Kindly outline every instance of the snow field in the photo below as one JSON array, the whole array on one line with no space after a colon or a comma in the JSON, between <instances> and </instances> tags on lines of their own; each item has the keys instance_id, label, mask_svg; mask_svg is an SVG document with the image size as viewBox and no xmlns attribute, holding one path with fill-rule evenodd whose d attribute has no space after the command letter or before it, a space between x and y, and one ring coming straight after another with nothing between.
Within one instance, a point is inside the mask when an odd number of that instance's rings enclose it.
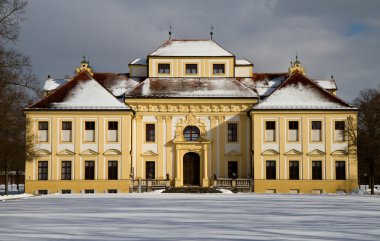
<instances>
[{"instance_id":1,"label":"snow field","mask_svg":"<svg viewBox=\"0 0 380 241\"><path fill-rule=\"evenodd\" d=\"M221 194L161 194L156 192L140 194L95 194L52 195L0 202L0 239L9 240L52 240L56 239L97 240L281 240L379 240L380 234L380 197L345 195L283 195L235 194L231 195Z\"/></svg>"}]
</instances>

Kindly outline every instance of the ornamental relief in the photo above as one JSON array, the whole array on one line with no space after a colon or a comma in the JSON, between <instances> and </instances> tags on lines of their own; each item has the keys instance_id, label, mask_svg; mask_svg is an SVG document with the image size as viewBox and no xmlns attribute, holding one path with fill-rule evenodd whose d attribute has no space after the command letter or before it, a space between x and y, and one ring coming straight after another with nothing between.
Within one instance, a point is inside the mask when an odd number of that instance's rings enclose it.
<instances>
[{"instance_id":1,"label":"ornamental relief","mask_svg":"<svg viewBox=\"0 0 380 241\"><path fill-rule=\"evenodd\" d=\"M183 131L185 127L190 126L195 126L199 128L201 137L202 136L206 136L207 133L206 128L206 124L200 119L195 117L197 116L193 113L191 112L184 118L186 119L181 119L177 122L176 127L176 132L175 130L176 138L182 137L181 136L183 135Z\"/></svg>"},{"instance_id":2,"label":"ornamental relief","mask_svg":"<svg viewBox=\"0 0 380 241\"><path fill-rule=\"evenodd\" d=\"M195 105L177 104L179 105L167 104L169 105L161 104L126 104L129 106L135 111L146 112L235 112L248 111L250 105L244 104L225 104Z\"/></svg>"}]
</instances>

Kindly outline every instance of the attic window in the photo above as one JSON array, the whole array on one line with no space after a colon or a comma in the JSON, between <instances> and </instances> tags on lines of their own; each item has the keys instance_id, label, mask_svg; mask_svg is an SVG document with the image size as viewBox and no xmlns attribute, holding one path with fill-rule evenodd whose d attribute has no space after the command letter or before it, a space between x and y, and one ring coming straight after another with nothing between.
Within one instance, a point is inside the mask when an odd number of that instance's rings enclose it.
<instances>
[{"instance_id":1,"label":"attic window","mask_svg":"<svg viewBox=\"0 0 380 241\"><path fill-rule=\"evenodd\" d=\"M158 73L161 74L170 74L170 64L158 64Z\"/></svg>"}]
</instances>

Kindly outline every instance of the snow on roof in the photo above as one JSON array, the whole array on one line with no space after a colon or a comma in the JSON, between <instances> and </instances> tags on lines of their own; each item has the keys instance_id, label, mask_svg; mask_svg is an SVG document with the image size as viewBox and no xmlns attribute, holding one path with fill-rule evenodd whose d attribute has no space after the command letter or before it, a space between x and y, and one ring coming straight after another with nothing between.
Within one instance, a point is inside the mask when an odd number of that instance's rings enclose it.
<instances>
[{"instance_id":1,"label":"snow on roof","mask_svg":"<svg viewBox=\"0 0 380 241\"><path fill-rule=\"evenodd\" d=\"M147 59L145 58L137 58L131 62L130 65L147 65L148 63L147 64Z\"/></svg>"},{"instance_id":2,"label":"snow on roof","mask_svg":"<svg viewBox=\"0 0 380 241\"><path fill-rule=\"evenodd\" d=\"M54 108L60 107L67 108L72 108L95 107L108 108L112 107L121 108L126 108L125 104L124 104L119 101L109 92L103 87L95 80L93 78L89 79L91 80L78 82L78 84L72 88L64 99L60 102L54 102L50 104Z\"/></svg>"},{"instance_id":3,"label":"snow on roof","mask_svg":"<svg viewBox=\"0 0 380 241\"><path fill-rule=\"evenodd\" d=\"M257 92L260 97L265 97L269 95L288 77L288 73L254 73L252 78L237 78L238 81L256 92Z\"/></svg>"},{"instance_id":4,"label":"snow on roof","mask_svg":"<svg viewBox=\"0 0 380 241\"><path fill-rule=\"evenodd\" d=\"M45 91L50 91L54 90L60 86L68 82L68 79L58 79L48 78L45 82L43 89Z\"/></svg>"},{"instance_id":5,"label":"snow on roof","mask_svg":"<svg viewBox=\"0 0 380 241\"><path fill-rule=\"evenodd\" d=\"M327 79L325 80L312 80L316 83L323 88L327 90L336 90L337 88L335 81L331 79Z\"/></svg>"},{"instance_id":6,"label":"snow on roof","mask_svg":"<svg viewBox=\"0 0 380 241\"><path fill-rule=\"evenodd\" d=\"M255 109L356 109L351 106L333 95L324 90L312 81L308 79L301 74L292 74L286 81L269 96L265 100L252 108Z\"/></svg>"},{"instance_id":7,"label":"snow on roof","mask_svg":"<svg viewBox=\"0 0 380 241\"><path fill-rule=\"evenodd\" d=\"M93 78L95 79L101 84L109 91L115 96L120 96L129 91L139 84L143 79L144 78L129 78L127 74L105 73L94 73Z\"/></svg>"},{"instance_id":8,"label":"snow on roof","mask_svg":"<svg viewBox=\"0 0 380 241\"><path fill-rule=\"evenodd\" d=\"M236 59L235 64L236 65L253 65L251 62L245 59Z\"/></svg>"},{"instance_id":9,"label":"snow on roof","mask_svg":"<svg viewBox=\"0 0 380 241\"><path fill-rule=\"evenodd\" d=\"M126 94L126 97L153 97L155 98L160 97L189 98L193 97L224 98L258 98L257 94L253 91L241 84L233 78L148 78L138 86L130 92Z\"/></svg>"},{"instance_id":10,"label":"snow on roof","mask_svg":"<svg viewBox=\"0 0 380 241\"><path fill-rule=\"evenodd\" d=\"M212 40L208 39L190 40L192 39L171 39L166 42L148 56L230 56L232 57L233 55L222 47Z\"/></svg>"}]
</instances>

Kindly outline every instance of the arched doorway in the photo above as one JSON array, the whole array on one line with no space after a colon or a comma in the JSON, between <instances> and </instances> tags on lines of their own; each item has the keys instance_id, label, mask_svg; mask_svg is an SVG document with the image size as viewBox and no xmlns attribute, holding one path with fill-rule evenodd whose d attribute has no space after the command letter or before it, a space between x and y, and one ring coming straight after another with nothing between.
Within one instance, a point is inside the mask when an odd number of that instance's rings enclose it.
<instances>
[{"instance_id":1,"label":"arched doorway","mask_svg":"<svg viewBox=\"0 0 380 241\"><path fill-rule=\"evenodd\" d=\"M186 186L190 186L188 185L195 186L199 186L200 184L200 157L197 153L191 152L189 152L184 155L183 160L183 185Z\"/></svg>"}]
</instances>

